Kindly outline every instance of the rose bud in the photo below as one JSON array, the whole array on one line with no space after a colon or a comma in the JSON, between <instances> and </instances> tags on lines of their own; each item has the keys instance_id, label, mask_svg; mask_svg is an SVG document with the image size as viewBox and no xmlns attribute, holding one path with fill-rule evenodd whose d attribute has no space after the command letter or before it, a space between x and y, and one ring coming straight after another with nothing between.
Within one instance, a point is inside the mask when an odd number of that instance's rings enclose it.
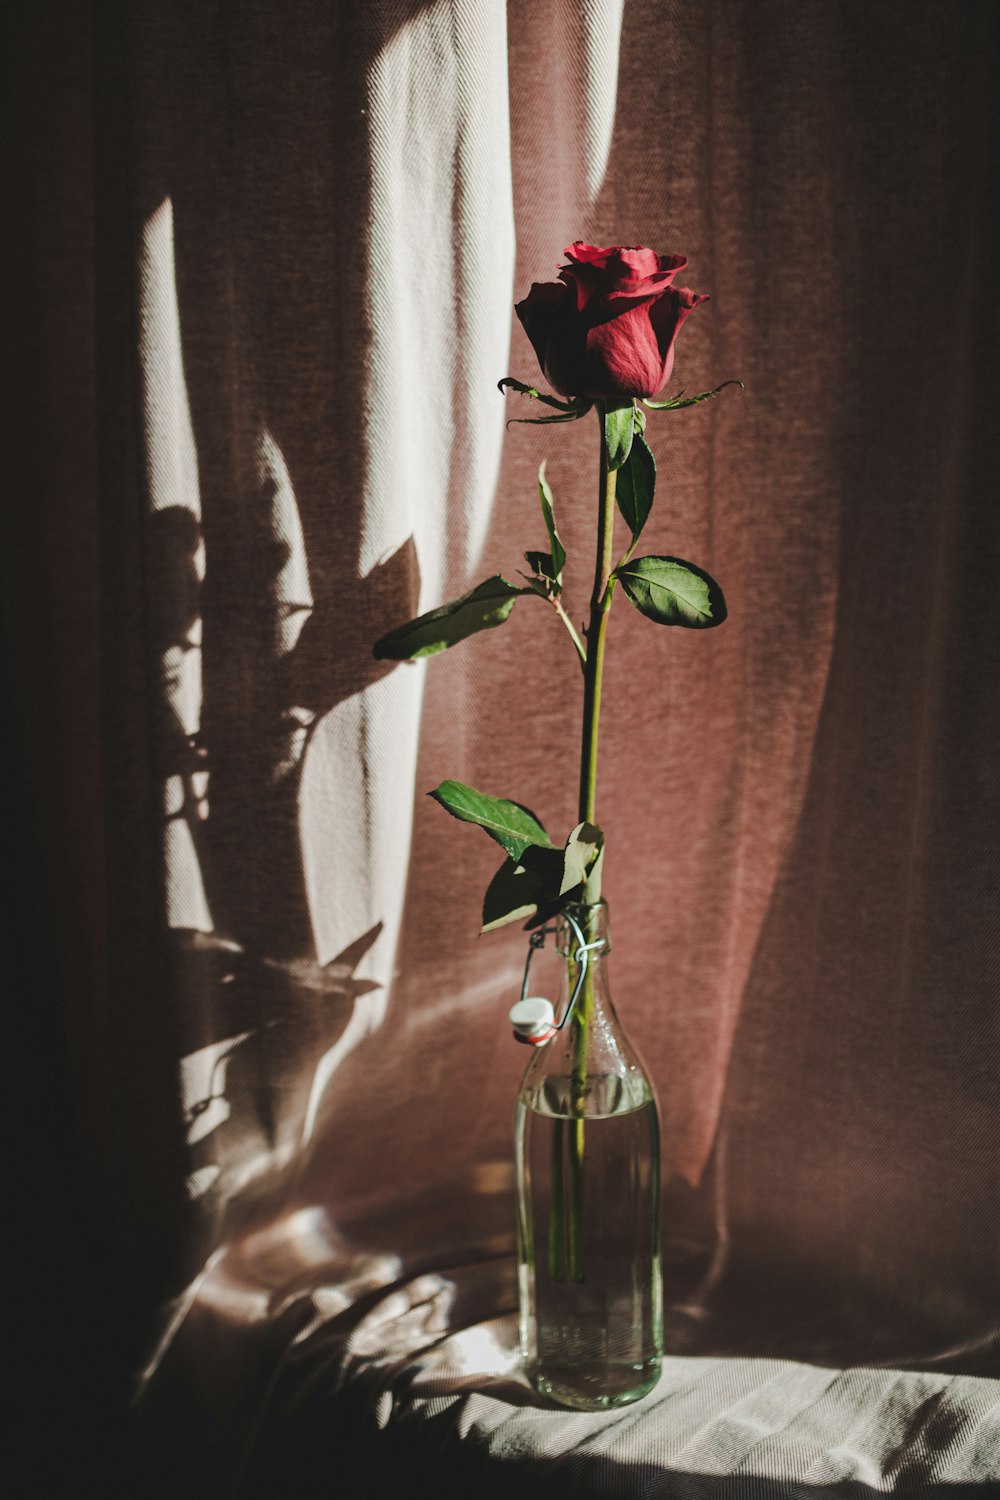
<instances>
[{"instance_id":1,"label":"rose bud","mask_svg":"<svg viewBox=\"0 0 1000 1500\"><path fill-rule=\"evenodd\" d=\"M673 343L684 320L708 296L672 286L673 277L688 264L685 256L660 256L646 247L613 247L602 249L578 241L564 251L570 262L559 270L560 281L533 285L528 296L514 307L551 386L564 397L616 401L655 396L669 378L674 361Z\"/></svg>"}]
</instances>

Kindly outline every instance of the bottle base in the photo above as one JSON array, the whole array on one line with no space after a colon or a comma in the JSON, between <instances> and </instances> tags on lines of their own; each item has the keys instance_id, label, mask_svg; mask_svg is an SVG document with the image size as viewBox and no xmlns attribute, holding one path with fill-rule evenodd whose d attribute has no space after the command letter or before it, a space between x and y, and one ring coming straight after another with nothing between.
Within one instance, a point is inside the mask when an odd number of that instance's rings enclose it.
<instances>
[{"instance_id":1,"label":"bottle base","mask_svg":"<svg viewBox=\"0 0 1000 1500\"><path fill-rule=\"evenodd\" d=\"M572 1367L560 1371L549 1366L543 1370L528 1368L526 1372L531 1385L541 1396L562 1406L577 1410L590 1411L612 1409L636 1402L653 1390L661 1376L661 1362L659 1358L641 1364L590 1375Z\"/></svg>"}]
</instances>

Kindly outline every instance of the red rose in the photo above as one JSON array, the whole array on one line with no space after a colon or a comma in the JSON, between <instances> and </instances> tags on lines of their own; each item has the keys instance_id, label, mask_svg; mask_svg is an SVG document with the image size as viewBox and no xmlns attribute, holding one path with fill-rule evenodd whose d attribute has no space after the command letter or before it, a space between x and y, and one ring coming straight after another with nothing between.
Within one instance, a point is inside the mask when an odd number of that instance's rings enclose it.
<instances>
[{"instance_id":1,"label":"red rose","mask_svg":"<svg viewBox=\"0 0 1000 1500\"><path fill-rule=\"evenodd\" d=\"M673 342L685 318L708 296L672 286L673 277L688 264L684 256L660 256L646 247L611 247L603 250L578 241L564 251L570 263L559 270L560 281L533 285L527 297L514 307L550 384L565 397L618 401L655 395L665 384L673 368Z\"/></svg>"}]
</instances>

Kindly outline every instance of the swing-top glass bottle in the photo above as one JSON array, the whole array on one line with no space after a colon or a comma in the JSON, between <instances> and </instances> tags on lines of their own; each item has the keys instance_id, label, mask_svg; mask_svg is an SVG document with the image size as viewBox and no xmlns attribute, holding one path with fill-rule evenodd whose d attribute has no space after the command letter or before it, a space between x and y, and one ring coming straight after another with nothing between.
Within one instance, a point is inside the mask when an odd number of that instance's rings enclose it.
<instances>
[{"instance_id":1,"label":"swing-top glass bottle","mask_svg":"<svg viewBox=\"0 0 1000 1500\"><path fill-rule=\"evenodd\" d=\"M607 990L606 959L610 950L606 902L571 907L557 922L557 949L563 960L563 993L555 1013L562 1016L576 992L571 1014L549 1040L534 1048L521 1083L515 1117L521 1350L528 1378L540 1393L566 1406L584 1409L616 1407L639 1399L657 1383L662 1360L662 1302L659 1213L659 1129L654 1090L638 1056L623 1033Z\"/></svg>"}]
</instances>

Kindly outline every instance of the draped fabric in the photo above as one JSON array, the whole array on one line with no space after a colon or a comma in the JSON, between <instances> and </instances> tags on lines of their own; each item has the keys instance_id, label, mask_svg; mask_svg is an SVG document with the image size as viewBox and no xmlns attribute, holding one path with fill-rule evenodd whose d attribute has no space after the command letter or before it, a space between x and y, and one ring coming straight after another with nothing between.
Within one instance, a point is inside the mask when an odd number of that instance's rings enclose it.
<instances>
[{"instance_id":1,"label":"draped fabric","mask_svg":"<svg viewBox=\"0 0 1000 1500\"><path fill-rule=\"evenodd\" d=\"M514 1457L576 1455L540 1493L650 1494L740 1471L761 1487L997 1480L998 1284L996 498L996 6L750 1L387 0L361 5L178 2L137 6L15 8L10 38L20 154L14 272L27 383L14 402L17 499L8 516L8 645L52 947L61 966L67 1102L56 1116L104 1237L92 1262L137 1387L143 1491L278 1493L291 1433L311 1455L300 1493L336 1493L336 1463L369 1478L442 1439L455 1470L498 1485ZM662 1117L668 1372L609 1472L600 1421L537 1412L513 1372L510 1111L523 1058L505 1023L525 954L519 930L476 937L492 850L423 795L448 776L531 805L562 839L575 821L580 695L572 648L540 601L522 599L506 625L415 667L374 661L377 636L544 546L535 475L545 458L567 551L567 607L582 619L592 570L597 424L506 425L536 412L495 383L541 378L511 306L579 238L688 255L687 283L712 296L683 329L671 390L744 382L703 407L648 418L660 483L643 547L696 560L724 584L730 618L712 633L659 630L617 599L610 626L597 815L607 834L615 1002L657 1085ZM445 1343L440 1388L428 1376L427 1328ZM742 1421L777 1435L753 1450L729 1437Z\"/></svg>"}]
</instances>

